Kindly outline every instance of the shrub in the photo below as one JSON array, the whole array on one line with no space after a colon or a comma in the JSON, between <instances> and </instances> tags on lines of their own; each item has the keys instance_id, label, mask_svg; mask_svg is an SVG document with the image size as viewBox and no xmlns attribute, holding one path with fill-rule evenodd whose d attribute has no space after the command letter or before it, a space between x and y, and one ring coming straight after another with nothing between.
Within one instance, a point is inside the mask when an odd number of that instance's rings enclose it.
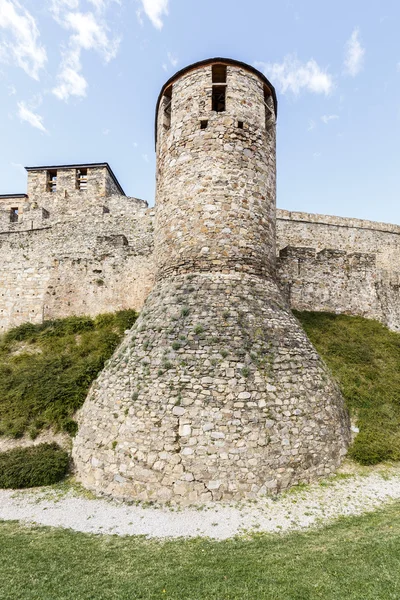
<instances>
[{"instance_id":1,"label":"shrub","mask_svg":"<svg viewBox=\"0 0 400 600\"><path fill-rule=\"evenodd\" d=\"M55 443L50 444L42 444L25 448L17 448L0 454L0 488L10 488L14 489L35 487L54 484L64 478L68 470L69 462L69 454L61 448Z\"/></svg>"},{"instance_id":2,"label":"shrub","mask_svg":"<svg viewBox=\"0 0 400 600\"><path fill-rule=\"evenodd\" d=\"M351 458L364 465L375 465L391 457L392 449L390 439L384 436L379 432L373 432L366 430L368 431L361 431L357 436L348 454Z\"/></svg>"}]
</instances>

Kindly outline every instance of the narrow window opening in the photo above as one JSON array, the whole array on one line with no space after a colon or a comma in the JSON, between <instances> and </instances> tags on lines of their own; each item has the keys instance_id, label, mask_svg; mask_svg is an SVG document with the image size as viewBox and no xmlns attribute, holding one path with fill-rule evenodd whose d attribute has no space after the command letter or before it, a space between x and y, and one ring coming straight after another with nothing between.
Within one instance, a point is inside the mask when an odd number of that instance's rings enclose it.
<instances>
[{"instance_id":1,"label":"narrow window opening","mask_svg":"<svg viewBox=\"0 0 400 600\"><path fill-rule=\"evenodd\" d=\"M56 192L57 188L57 171L55 170L50 170L52 171L47 171L47 191L52 192Z\"/></svg>"},{"instance_id":2,"label":"narrow window opening","mask_svg":"<svg viewBox=\"0 0 400 600\"><path fill-rule=\"evenodd\" d=\"M76 189L83 191L87 189L87 168L81 168L76 170Z\"/></svg>"},{"instance_id":3,"label":"narrow window opening","mask_svg":"<svg viewBox=\"0 0 400 600\"><path fill-rule=\"evenodd\" d=\"M238 127L239 129L243 129L244 127L244 122L242 121L238 121Z\"/></svg>"},{"instance_id":4,"label":"narrow window opening","mask_svg":"<svg viewBox=\"0 0 400 600\"><path fill-rule=\"evenodd\" d=\"M171 114L172 92L172 85L165 90L163 98L163 124L164 130L169 130L171 126Z\"/></svg>"},{"instance_id":5,"label":"narrow window opening","mask_svg":"<svg viewBox=\"0 0 400 600\"><path fill-rule=\"evenodd\" d=\"M18 207L12 207L10 210L10 222L18 222Z\"/></svg>"},{"instance_id":6,"label":"narrow window opening","mask_svg":"<svg viewBox=\"0 0 400 600\"><path fill-rule=\"evenodd\" d=\"M213 86L212 93L212 110L218 112L224 112L226 109L226 86Z\"/></svg>"},{"instance_id":7,"label":"narrow window opening","mask_svg":"<svg viewBox=\"0 0 400 600\"><path fill-rule=\"evenodd\" d=\"M212 66L212 83L226 83L227 79L227 67L221 64L217 64Z\"/></svg>"},{"instance_id":8,"label":"narrow window opening","mask_svg":"<svg viewBox=\"0 0 400 600\"><path fill-rule=\"evenodd\" d=\"M267 131L274 124L275 120L274 108L273 99L270 90L265 85L264 90L264 95L265 117L265 124Z\"/></svg>"},{"instance_id":9,"label":"narrow window opening","mask_svg":"<svg viewBox=\"0 0 400 600\"><path fill-rule=\"evenodd\" d=\"M207 129L208 125L208 120L201 120L200 125L200 127L202 130Z\"/></svg>"}]
</instances>

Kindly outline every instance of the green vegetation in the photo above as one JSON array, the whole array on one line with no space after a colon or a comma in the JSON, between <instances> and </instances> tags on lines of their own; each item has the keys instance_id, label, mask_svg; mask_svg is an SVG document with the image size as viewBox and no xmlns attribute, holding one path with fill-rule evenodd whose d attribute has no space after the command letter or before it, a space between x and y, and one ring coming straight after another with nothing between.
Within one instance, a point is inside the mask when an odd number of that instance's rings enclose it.
<instances>
[{"instance_id":1,"label":"green vegetation","mask_svg":"<svg viewBox=\"0 0 400 600\"><path fill-rule=\"evenodd\" d=\"M204 539L156 541L135 537L102 536L77 533L67 530L32 527L25 528L13 523L0 523L0 597L4 600L148 600L160 598L173 600L398 600L400 593L400 508L398 504L379 512L360 517L343 519L322 529L283 535L258 535L247 539L237 538L220 542Z\"/></svg>"},{"instance_id":2,"label":"green vegetation","mask_svg":"<svg viewBox=\"0 0 400 600\"><path fill-rule=\"evenodd\" d=\"M353 317L323 313L295 312L311 340L338 380L350 412L355 419L360 430L348 455L362 464L375 464L385 460L400 460L400 334L392 332L379 323L359 317Z\"/></svg>"},{"instance_id":3,"label":"green vegetation","mask_svg":"<svg viewBox=\"0 0 400 600\"><path fill-rule=\"evenodd\" d=\"M54 443L49 444L40 444L36 446L24 448L16 448L0 454L0 488L8 488L15 489L51 485L58 482L64 478L68 470L69 462L69 457L68 453Z\"/></svg>"},{"instance_id":4,"label":"green vegetation","mask_svg":"<svg viewBox=\"0 0 400 600\"><path fill-rule=\"evenodd\" d=\"M0 338L0 435L19 437L28 432L34 438L43 428L52 427L56 430L63 430L73 435L76 431L76 424L72 418L75 411L82 405L91 384L122 339L123 332L132 326L137 317L136 311L129 310L111 314L101 315L93 319L86 317L74 317L46 322L40 325L27 323L9 331Z\"/></svg>"}]
</instances>

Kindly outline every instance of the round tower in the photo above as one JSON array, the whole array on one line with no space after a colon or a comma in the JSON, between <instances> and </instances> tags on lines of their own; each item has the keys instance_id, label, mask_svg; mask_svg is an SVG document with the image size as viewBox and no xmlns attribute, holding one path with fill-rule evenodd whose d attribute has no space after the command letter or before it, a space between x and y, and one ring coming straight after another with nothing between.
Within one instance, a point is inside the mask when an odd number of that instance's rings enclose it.
<instances>
[{"instance_id":1,"label":"round tower","mask_svg":"<svg viewBox=\"0 0 400 600\"><path fill-rule=\"evenodd\" d=\"M157 227L155 239L158 277L197 271L218 272L243 272L261 276L274 275L275 267L276 158L275 141L276 98L274 88L262 74L248 66L231 60L216 59L196 64L180 72L164 85L157 104L156 126L157 174Z\"/></svg>"},{"instance_id":2,"label":"round tower","mask_svg":"<svg viewBox=\"0 0 400 600\"><path fill-rule=\"evenodd\" d=\"M93 386L78 419L80 427L72 450L79 478L89 488L121 498L189 503L246 498L273 492L333 472L345 454L350 438L349 420L339 390L280 293L275 278L275 134L276 100L273 86L256 69L236 61L218 58L200 62L177 73L162 89L156 112L157 186L155 241L156 283L135 326Z\"/></svg>"}]
</instances>

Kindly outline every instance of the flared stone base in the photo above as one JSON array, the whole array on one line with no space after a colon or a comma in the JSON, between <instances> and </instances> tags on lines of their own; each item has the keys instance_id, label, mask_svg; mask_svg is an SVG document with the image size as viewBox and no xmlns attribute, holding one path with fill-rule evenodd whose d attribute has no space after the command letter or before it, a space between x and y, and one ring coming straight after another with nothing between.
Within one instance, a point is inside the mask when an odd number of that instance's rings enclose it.
<instances>
[{"instance_id":1,"label":"flared stone base","mask_svg":"<svg viewBox=\"0 0 400 600\"><path fill-rule=\"evenodd\" d=\"M341 394L326 368L272 281L243 274L197 274L171 277L156 284L136 324L95 383L78 417L79 430L74 443L73 455L79 479L90 489L124 499L182 503L202 503L206 501L249 498L282 490L291 485L332 474L345 454L350 440L350 425Z\"/></svg>"}]
</instances>

